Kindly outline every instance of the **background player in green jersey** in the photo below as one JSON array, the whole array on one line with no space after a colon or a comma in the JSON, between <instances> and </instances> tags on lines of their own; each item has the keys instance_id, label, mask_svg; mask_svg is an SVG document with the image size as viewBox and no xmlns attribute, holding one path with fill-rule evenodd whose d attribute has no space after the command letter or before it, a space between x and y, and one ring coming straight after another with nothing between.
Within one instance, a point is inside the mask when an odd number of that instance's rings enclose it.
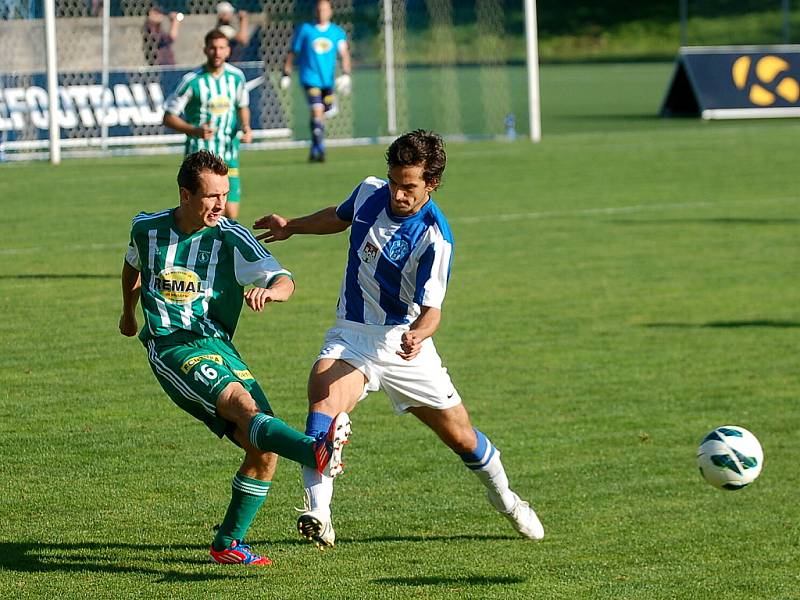
<instances>
[{"instance_id":1,"label":"background player in green jersey","mask_svg":"<svg viewBox=\"0 0 800 600\"><path fill-rule=\"evenodd\" d=\"M229 168L230 191L224 215L234 219L238 217L241 188L239 176L239 142L238 131L242 132L241 141L247 143L252 142L252 132L250 124L249 96L243 71L226 62L231 52L228 39L223 32L215 29L206 34L204 44L205 64L186 74L165 103L164 125L187 135L185 154L207 149L223 158Z\"/></svg>"},{"instance_id":2,"label":"background player in green jersey","mask_svg":"<svg viewBox=\"0 0 800 600\"><path fill-rule=\"evenodd\" d=\"M147 348L151 368L163 389L177 405L203 422L219 437L226 436L245 450L245 457L232 482L232 499L209 552L215 562L256 565L271 564L268 558L254 554L242 540L269 490L279 454L333 477L342 471L341 453L351 431L347 413L340 413L325 435L318 438L303 435L274 416L266 396L231 342L244 301L254 311L262 311L266 303L286 301L294 292L293 278L255 239L248 229L222 216L229 190L228 168L221 158L205 150L186 156L178 174L180 206L155 213L139 213L133 220L130 242L122 270L123 309L119 324L120 333L129 337L137 334L136 304L141 297L145 324L138 336ZM243 285L254 285L245 294Z\"/></svg>"}]
</instances>

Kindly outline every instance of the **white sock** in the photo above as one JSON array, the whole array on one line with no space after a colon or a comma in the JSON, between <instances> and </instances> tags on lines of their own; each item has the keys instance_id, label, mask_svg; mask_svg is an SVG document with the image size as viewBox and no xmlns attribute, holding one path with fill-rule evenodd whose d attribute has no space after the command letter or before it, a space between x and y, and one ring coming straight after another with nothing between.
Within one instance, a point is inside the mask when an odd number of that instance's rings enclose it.
<instances>
[{"instance_id":1,"label":"white sock","mask_svg":"<svg viewBox=\"0 0 800 600\"><path fill-rule=\"evenodd\" d=\"M483 468L473 471L487 489L489 500L496 510L503 512L510 512L517 501L519 497L509 489L509 482L500 458L500 452L495 450L495 454Z\"/></svg>"},{"instance_id":2,"label":"white sock","mask_svg":"<svg viewBox=\"0 0 800 600\"><path fill-rule=\"evenodd\" d=\"M319 513L323 516L330 518L333 492L333 478L321 475L316 469L304 466L302 469L303 477L303 481L306 497L307 508Z\"/></svg>"}]
</instances>

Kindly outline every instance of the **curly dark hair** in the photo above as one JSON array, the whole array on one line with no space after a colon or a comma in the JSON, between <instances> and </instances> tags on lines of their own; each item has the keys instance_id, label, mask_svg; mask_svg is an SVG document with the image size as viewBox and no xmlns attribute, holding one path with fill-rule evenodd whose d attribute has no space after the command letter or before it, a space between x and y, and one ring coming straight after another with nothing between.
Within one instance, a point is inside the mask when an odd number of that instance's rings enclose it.
<instances>
[{"instance_id":1,"label":"curly dark hair","mask_svg":"<svg viewBox=\"0 0 800 600\"><path fill-rule=\"evenodd\" d=\"M179 188L186 188L192 194L196 193L199 187L199 174L205 171L210 171L218 175L228 175L228 167L222 158L206 150L200 150L200 151L187 155L182 163L177 176L177 181Z\"/></svg>"},{"instance_id":2,"label":"curly dark hair","mask_svg":"<svg viewBox=\"0 0 800 600\"><path fill-rule=\"evenodd\" d=\"M434 132L419 129L405 134L396 139L389 147L386 153L386 158L389 168L400 166L423 166L423 179L428 184L434 183L438 186L441 181L446 165L446 155L443 138Z\"/></svg>"}]
</instances>

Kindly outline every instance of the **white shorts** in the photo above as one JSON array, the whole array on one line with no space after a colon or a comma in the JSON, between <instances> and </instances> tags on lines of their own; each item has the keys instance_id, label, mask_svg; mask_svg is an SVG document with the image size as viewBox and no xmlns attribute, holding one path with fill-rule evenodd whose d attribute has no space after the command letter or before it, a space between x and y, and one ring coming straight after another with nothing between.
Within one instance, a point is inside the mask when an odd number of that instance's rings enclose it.
<instances>
[{"instance_id":1,"label":"white shorts","mask_svg":"<svg viewBox=\"0 0 800 600\"><path fill-rule=\"evenodd\" d=\"M317 360L325 358L343 360L362 372L368 378L359 401L365 398L369 392L384 389L398 415L413 407L421 406L442 410L461 404L461 399L441 361L431 338L426 339L419 354L412 361L407 361L396 354L400 347L402 333L408 330L408 326L391 327L368 325L338 319L336 325L327 332Z\"/></svg>"}]
</instances>

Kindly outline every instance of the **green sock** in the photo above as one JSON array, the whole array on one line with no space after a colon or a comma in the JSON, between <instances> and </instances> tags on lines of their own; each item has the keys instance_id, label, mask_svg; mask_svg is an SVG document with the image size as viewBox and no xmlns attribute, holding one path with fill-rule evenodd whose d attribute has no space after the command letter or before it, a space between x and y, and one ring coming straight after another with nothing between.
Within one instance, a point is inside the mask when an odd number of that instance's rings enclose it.
<instances>
[{"instance_id":1,"label":"green sock","mask_svg":"<svg viewBox=\"0 0 800 600\"><path fill-rule=\"evenodd\" d=\"M249 477L237 472L232 481L232 498L223 521L218 530L212 544L215 551L220 551L230 546L233 540L243 540L258 510L265 500L270 489L271 483Z\"/></svg>"},{"instance_id":2,"label":"green sock","mask_svg":"<svg viewBox=\"0 0 800 600\"><path fill-rule=\"evenodd\" d=\"M315 439L294 429L281 420L263 413L258 413L251 421L249 427L249 441L256 447L264 451L272 452L311 468L317 468L316 457L314 450Z\"/></svg>"}]
</instances>

